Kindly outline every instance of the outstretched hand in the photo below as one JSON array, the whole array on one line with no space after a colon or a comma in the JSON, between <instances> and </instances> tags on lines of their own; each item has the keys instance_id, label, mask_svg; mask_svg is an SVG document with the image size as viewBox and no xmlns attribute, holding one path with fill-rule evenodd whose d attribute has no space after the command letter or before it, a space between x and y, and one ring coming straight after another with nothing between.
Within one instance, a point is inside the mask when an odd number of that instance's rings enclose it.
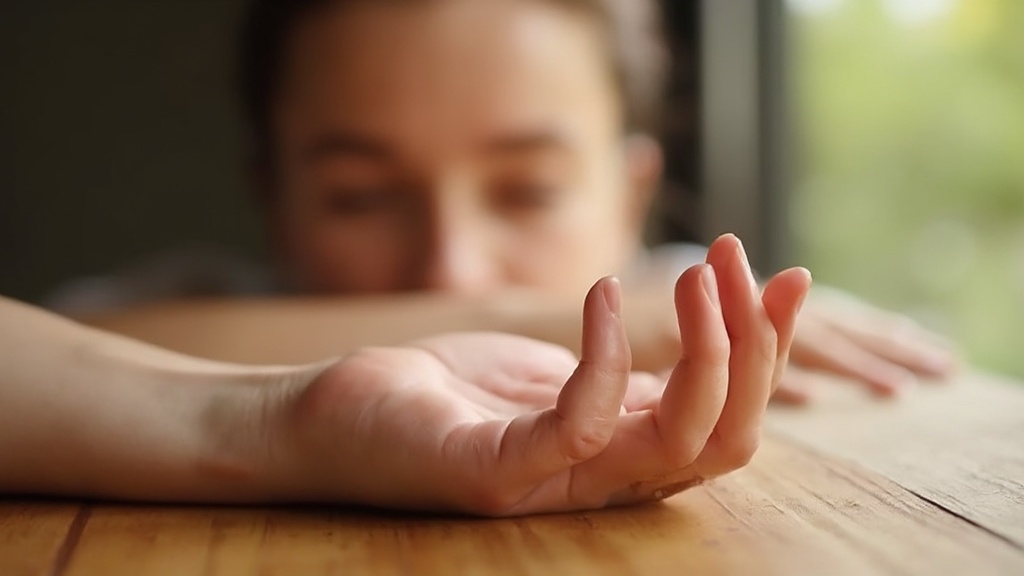
<instances>
[{"instance_id":1,"label":"outstretched hand","mask_svg":"<svg viewBox=\"0 0 1024 576\"><path fill-rule=\"evenodd\" d=\"M850 379L881 396L893 396L921 379L941 379L949 376L956 370L957 362L953 347L904 316L883 311L838 290L817 288L807 301L798 318L792 348L790 368L775 397L779 401L800 404L810 401L814 394L813 382L817 373L827 373Z\"/></svg>"},{"instance_id":2,"label":"outstretched hand","mask_svg":"<svg viewBox=\"0 0 1024 576\"><path fill-rule=\"evenodd\" d=\"M617 280L605 278L593 286L584 303L582 355L578 360L563 348L523 338L493 333L441 335L399 348L366 349L349 356L290 393L283 394L274 413L282 431L269 440L268 455L280 469L290 470L287 491L314 500L361 502L376 506L455 511L498 516L595 508L661 499L746 464L758 445L764 411L786 365L798 310L811 281L803 268L781 272L759 292L738 239L725 235L712 245L706 262L685 271L675 287L675 304L683 351L666 382L649 374L631 372L631 355L621 317L621 292Z\"/></svg>"}]
</instances>

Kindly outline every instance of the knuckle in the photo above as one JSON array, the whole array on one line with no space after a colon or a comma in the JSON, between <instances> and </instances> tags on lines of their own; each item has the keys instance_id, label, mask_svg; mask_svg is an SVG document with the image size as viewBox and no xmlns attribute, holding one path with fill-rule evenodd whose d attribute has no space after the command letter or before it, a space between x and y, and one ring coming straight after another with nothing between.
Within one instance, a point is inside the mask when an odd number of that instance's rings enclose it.
<instances>
[{"instance_id":1,"label":"knuckle","mask_svg":"<svg viewBox=\"0 0 1024 576\"><path fill-rule=\"evenodd\" d=\"M609 426L604 426L602 421L601 425L594 424L582 426L567 426L562 436L562 453L573 462L579 462L592 458L603 450L611 440L612 431Z\"/></svg>"},{"instance_id":2,"label":"knuckle","mask_svg":"<svg viewBox=\"0 0 1024 576\"><path fill-rule=\"evenodd\" d=\"M752 331L749 335L743 336L736 335L731 338L733 347L739 350L744 350L752 359L756 358L757 360L772 364L776 363L778 356L778 336L771 324L758 326L756 330Z\"/></svg>"},{"instance_id":3,"label":"knuckle","mask_svg":"<svg viewBox=\"0 0 1024 576\"><path fill-rule=\"evenodd\" d=\"M724 363L728 361L731 351L731 347L730 343L726 338L715 339L707 343L704 348L703 355L708 363Z\"/></svg>"},{"instance_id":4,"label":"knuckle","mask_svg":"<svg viewBox=\"0 0 1024 576\"><path fill-rule=\"evenodd\" d=\"M628 378L630 372L632 359L630 350L628 349L612 351L599 361L584 359L579 360L576 372L590 378L594 378L603 381L613 381Z\"/></svg>"},{"instance_id":5,"label":"knuckle","mask_svg":"<svg viewBox=\"0 0 1024 576\"><path fill-rule=\"evenodd\" d=\"M709 343L705 344L698 350L691 351L684 349L680 356L679 363L687 367L715 369L727 367L731 357L730 343L727 341Z\"/></svg>"}]
</instances>

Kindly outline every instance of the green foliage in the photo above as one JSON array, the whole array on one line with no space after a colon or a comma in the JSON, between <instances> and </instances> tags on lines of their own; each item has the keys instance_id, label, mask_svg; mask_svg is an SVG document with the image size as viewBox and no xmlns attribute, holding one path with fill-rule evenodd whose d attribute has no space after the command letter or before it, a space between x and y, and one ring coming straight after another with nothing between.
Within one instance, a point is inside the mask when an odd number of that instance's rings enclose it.
<instances>
[{"instance_id":1,"label":"green foliage","mask_svg":"<svg viewBox=\"0 0 1024 576\"><path fill-rule=\"evenodd\" d=\"M800 258L822 283L844 287L881 305L902 310L954 337L974 364L1024 377L1024 3L1017 0L917 0L923 3L950 6L927 19L907 23L892 12L895 0L818 1L833 7L816 11L793 10L793 88L797 143L797 175L793 198L793 225Z\"/></svg>"}]
</instances>

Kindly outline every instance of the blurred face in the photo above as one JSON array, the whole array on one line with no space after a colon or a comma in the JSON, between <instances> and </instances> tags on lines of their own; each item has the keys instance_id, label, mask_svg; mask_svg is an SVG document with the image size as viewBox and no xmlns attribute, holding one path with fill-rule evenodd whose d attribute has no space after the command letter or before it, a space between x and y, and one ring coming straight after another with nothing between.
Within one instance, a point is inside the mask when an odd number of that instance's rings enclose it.
<instances>
[{"instance_id":1,"label":"blurred face","mask_svg":"<svg viewBox=\"0 0 1024 576\"><path fill-rule=\"evenodd\" d=\"M285 58L285 71L273 114L277 177L273 224L285 272L298 289L320 292L370 292L432 290L477 293L515 285L575 295L602 275L618 272L636 252L651 174L636 169L620 132L619 104L595 28L578 14L537 2L501 0L451 0L415 3L361 3L346 7L329 7L309 15L295 26Z\"/></svg>"}]
</instances>

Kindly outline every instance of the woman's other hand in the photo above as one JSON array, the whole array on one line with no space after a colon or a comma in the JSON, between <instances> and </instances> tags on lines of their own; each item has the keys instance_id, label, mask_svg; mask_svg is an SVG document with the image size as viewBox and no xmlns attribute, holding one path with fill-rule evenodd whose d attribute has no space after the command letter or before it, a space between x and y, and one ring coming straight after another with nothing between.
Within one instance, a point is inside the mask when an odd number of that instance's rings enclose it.
<instances>
[{"instance_id":1,"label":"woman's other hand","mask_svg":"<svg viewBox=\"0 0 1024 576\"><path fill-rule=\"evenodd\" d=\"M924 329L907 317L881 310L838 290L816 288L799 315L792 347L790 368L775 397L779 401L801 404L813 399L813 383L816 374L825 373L847 378L882 396L892 396L921 379L939 379L949 377L957 368L957 358L951 345L936 335Z\"/></svg>"}]
</instances>

